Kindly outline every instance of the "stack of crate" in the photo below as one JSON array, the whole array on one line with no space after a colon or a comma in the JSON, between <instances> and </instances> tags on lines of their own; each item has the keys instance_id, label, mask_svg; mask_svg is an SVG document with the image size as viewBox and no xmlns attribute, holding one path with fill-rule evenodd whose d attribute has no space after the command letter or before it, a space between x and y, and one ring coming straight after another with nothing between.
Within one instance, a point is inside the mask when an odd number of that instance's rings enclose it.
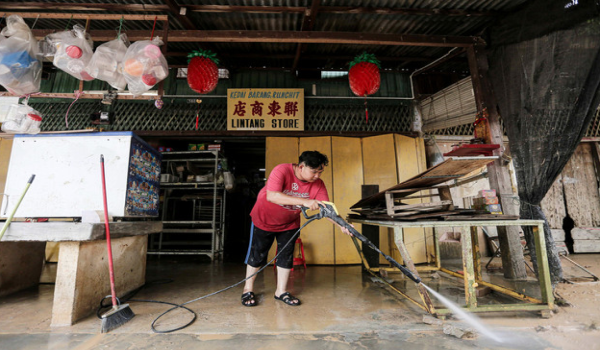
<instances>
[{"instance_id":1,"label":"stack of crate","mask_svg":"<svg viewBox=\"0 0 600 350\"><path fill-rule=\"evenodd\" d=\"M496 195L496 190L490 189L485 190L480 190L477 197L473 198L473 203L472 207L473 209L486 211L492 214L503 214L501 206L499 203L499 199Z\"/></svg>"}]
</instances>

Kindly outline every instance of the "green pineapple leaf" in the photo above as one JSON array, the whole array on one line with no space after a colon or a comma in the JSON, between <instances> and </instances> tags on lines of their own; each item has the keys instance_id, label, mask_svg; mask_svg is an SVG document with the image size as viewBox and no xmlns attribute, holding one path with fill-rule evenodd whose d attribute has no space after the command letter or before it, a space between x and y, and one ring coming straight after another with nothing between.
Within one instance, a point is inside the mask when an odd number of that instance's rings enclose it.
<instances>
[{"instance_id":1,"label":"green pineapple leaf","mask_svg":"<svg viewBox=\"0 0 600 350\"><path fill-rule=\"evenodd\" d=\"M381 65L379 60L376 58L374 54L370 54L366 52L364 52L354 58L354 60L349 63L349 68L351 68L356 64L360 63L361 62L367 62L375 64L379 69L381 69Z\"/></svg>"},{"instance_id":2,"label":"green pineapple leaf","mask_svg":"<svg viewBox=\"0 0 600 350\"><path fill-rule=\"evenodd\" d=\"M219 61L216 56L216 53L214 53L210 50L195 50L193 51L187 55L188 59L188 63L190 62L192 58L197 57L205 57L212 60L214 63L218 65Z\"/></svg>"}]
</instances>

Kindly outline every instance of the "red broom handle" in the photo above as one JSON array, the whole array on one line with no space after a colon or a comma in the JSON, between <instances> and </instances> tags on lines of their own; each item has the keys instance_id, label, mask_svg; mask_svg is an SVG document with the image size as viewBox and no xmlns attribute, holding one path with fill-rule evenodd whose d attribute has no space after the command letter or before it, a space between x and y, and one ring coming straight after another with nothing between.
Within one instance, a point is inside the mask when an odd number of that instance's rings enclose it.
<instances>
[{"instance_id":1,"label":"red broom handle","mask_svg":"<svg viewBox=\"0 0 600 350\"><path fill-rule=\"evenodd\" d=\"M104 214L105 228L106 232L107 248L109 267L111 294L113 307L117 307L116 294L115 289L114 270L112 252L110 234L108 213L107 202L106 185L105 181L104 158L101 154L101 162L102 184L103 198Z\"/></svg>"}]
</instances>

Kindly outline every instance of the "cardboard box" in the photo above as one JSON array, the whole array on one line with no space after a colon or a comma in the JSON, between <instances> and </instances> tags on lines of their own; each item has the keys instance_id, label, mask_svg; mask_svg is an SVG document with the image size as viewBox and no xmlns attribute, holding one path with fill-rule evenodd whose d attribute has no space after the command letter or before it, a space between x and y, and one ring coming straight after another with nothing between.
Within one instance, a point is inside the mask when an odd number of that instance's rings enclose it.
<instances>
[{"instance_id":1,"label":"cardboard box","mask_svg":"<svg viewBox=\"0 0 600 350\"><path fill-rule=\"evenodd\" d=\"M475 203L472 207L473 209L486 211L492 214L503 214L502 212L501 205L499 204L481 204L475 205Z\"/></svg>"},{"instance_id":2,"label":"cardboard box","mask_svg":"<svg viewBox=\"0 0 600 350\"><path fill-rule=\"evenodd\" d=\"M496 196L492 197L477 197L473 199L473 204L476 205L481 205L481 206L485 205L494 204L498 204L499 202L498 197L494 197Z\"/></svg>"},{"instance_id":3,"label":"cardboard box","mask_svg":"<svg viewBox=\"0 0 600 350\"><path fill-rule=\"evenodd\" d=\"M479 194L479 197L495 197L496 195L496 190L492 189L487 189L489 190L480 190L478 194Z\"/></svg>"},{"instance_id":4,"label":"cardboard box","mask_svg":"<svg viewBox=\"0 0 600 350\"><path fill-rule=\"evenodd\" d=\"M483 209L493 214L502 214L501 204L490 204L488 205L484 205Z\"/></svg>"},{"instance_id":5,"label":"cardboard box","mask_svg":"<svg viewBox=\"0 0 600 350\"><path fill-rule=\"evenodd\" d=\"M215 150L220 151L221 149L221 145L219 144L212 144L208 145L208 150Z\"/></svg>"}]
</instances>

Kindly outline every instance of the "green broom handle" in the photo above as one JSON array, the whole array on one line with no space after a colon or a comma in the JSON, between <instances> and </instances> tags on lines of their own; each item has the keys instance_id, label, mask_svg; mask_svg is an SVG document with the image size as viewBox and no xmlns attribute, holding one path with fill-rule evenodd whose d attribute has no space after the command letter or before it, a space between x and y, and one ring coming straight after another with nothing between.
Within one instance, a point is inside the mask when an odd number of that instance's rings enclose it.
<instances>
[{"instance_id":1,"label":"green broom handle","mask_svg":"<svg viewBox=\"0 0 600 350\"><path fill-rule=\"evenodd\" d=\"M35 174L33 174L28 181L26 186L21 196L15 206L10 215L7 219L0 233L0 241L1 241L5 233L15 214L20 204L28 190L35 177Z\"/></svg>"}]
</instances>

